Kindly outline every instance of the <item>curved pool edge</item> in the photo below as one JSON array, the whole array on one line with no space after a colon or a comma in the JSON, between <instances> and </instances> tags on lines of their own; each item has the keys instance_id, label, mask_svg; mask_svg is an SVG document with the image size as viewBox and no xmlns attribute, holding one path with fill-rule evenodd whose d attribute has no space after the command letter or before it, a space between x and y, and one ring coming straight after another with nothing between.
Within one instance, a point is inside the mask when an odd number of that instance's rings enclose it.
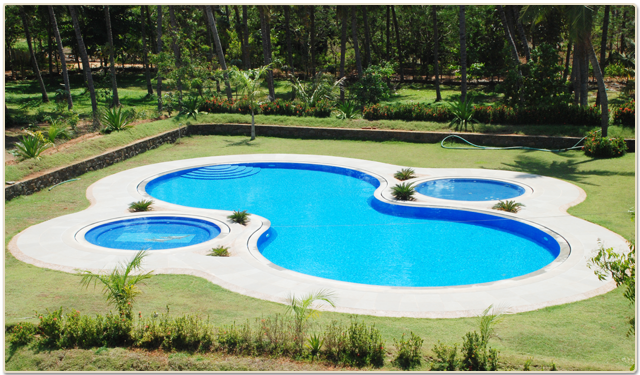
<instances>
[{"instance_id":1,"label":"curved pool edge","mask_svg":"<svg viewBox=\"0 0 640 375\"><path fill-rule=\"evenodd\" d=\"M604 241L606 246L625 251L626 243L620 236L596 225L563 213L560 207L580 199L580 189L561 180L515 172L463 169L441 169L415 168L420 176L488 174L496 178L524 178L523 182L533 180L537 192L527 199L527 208L518 215L524 218L531 218L556 230L568 239L572 246L571 256L562 264L544 275L505 285L499 282L491 286L473 286L465 288L432 287L427 290L400 290L395 287L374 287L370 290L363 290L357 285L338 285L328 282L318 284L317 280L274 269L260 262L247 251L242 251L229 258L213 259L195 251L167 251L149 256L145 269L153 269L158 273L194 274L241 294L282 303L290 293L305 293L326 287L334 290L338 296L337 311L382 316L443 317L472 316L484 310L490 303L508 305L512 312L528 311L551 305L581 300L613 289L611 282L598 280L586 266L584 261L590 251L595 250L598 237ZM313 155L255 154L202 158L161 163L135 168L109 176L93 184L86 194L95 197L96 204L81 212L64 216L30 227L13 238L8 248L18 259L39 266L73 273L76 269L109 270L120 261L129 259L132 251L126 251L128 255L112 253L108 254L72 248L55 233L56 229L74 222L86 222L98 215L123 215L127 203L143 198L137 191L137 184L146 177L175 168L185 168L202 164L268 160L292 162L330 163L360 170L374 170L393 184L393 173L401 167L387 164L354 159ZM229 243L245 243L260 227L231 228L240 230L234 238L228 238ZM160 203L156 212L175 210L176 206ZM180 210L189 214L213 214L208 210ZM550 209L558 216L539 219L535 218ZM549 193L559 189L563 192L559 198ZM224 219L225 212L215 212L216 217ZM477 205L477 209L488 211L490 208ZM44 248L50 249L49 253L43 253Z\"/></svg>"}]
</instances>

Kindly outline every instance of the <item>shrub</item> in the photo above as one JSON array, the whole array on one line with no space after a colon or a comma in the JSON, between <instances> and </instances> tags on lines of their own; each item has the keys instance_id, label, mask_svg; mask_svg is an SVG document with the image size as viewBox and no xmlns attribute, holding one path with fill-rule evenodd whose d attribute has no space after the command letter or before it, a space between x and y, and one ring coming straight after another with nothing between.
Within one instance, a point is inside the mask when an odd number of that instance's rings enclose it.
<instances>
[{"instance_id":1,"label":"shrub","mask_svg":"<svg viewBox=\"0 0 640 375\"><path fill-rule=\"evenodd\" d=\"M473 123L479 122L473 118L474 111L472 105L472 98L468 97L465 101L460 100L448 103L451 112L453 116L453 118L449 124L450 127L454 125L456 130L460 129L461 130L464 126L464 131L467 131L467 125L471 124L473 130Z\"/></svg>"},{"instance_id":2,"label":"shrub","mask_svg":"<svg viewBox=\"0 0 640 375\"><path fill-rule=\"evenodd\" d=\"M441 343L438 340L438 344L434 345L433 352L435 353L436 357L435 361L431 363L431 371L455 371L460 367L460 362L458 357L457 344L451 347Z\"/></svg>"},{"instance_id":3,"label":"shrub","mask_svg":"<svg viewBox=\"0 0 640 375\"><path fill-rule=\"evenodd\" d=\"M393 363L404 370L412 369L412 368L420 366L422 362L421 348L424 341L423 339L411 332L411 337L405 341L404 334L400 340L398 341L394 339L395 346L398 351L396 358L393 361Z\"/></svg>"},{"instance_id":4,"label":"shrub","mask_svg":"<svg viewBox=\"0 0 640 375\"><path fill-rule=\"evenodd\" d=\"M11 335L9 338L9 342L12 347L17 347L25 345L31 342L34 338L37 328L34 324L28 322L24 322L18 324L11 329Z\"/></svg>"},{"instance_id":5,"label":"shrub","mask_svg":"<svg viewBox=\"0 0 640 375\"><path fill-rule=\"evenodd\" d=\"M224 257L228 257L229 255L229 251L228 253L229 248L222 246L217 246L219 247L214 248L213 247L207 255L212 256Z\"/></svg>"},{"instance_id":6,"label":"shrub","mask_svg":"<svg viewBox=\"0 0 640 375\"><path fill-rule=\"evenodd\" d=\"M238 224L245 225L248 223L250 214L245 210L241 211L233 211L233 213L226 218L230 219L233 222Z\"/></svg>"},{"instance_id":7,"label":"shrub","mask_svg":"<svg viewBox=\"0 0 640 375\"><path fill-rule=\"evenodd\" d=\"M129 207L129 211L132 212L141 212L153 210L152 209L151 205L153 204L153 200L143 200L145 199L138 201L130 203Z\"/></svg>"},{"instance_id":8,"label":"shrub","mask_svg":"<svg viewBox=\"0 0 640 375\"><path fill-rule=\"evenodd\" d=\"M199 110L202 105L201 100L197 97L193 96L186 100L181 103L181 107L180 114L184 115L188 118L189 117L193 117L197 122L197 117Z\"/></svg>"},{"instance_id":9,"label":"shrub","mask_svg":"<svg viewBox=\"0 0 640 375\"><path fill-rule=\"evenodd\" d=\"M37 329L42 338L42 342L45 346L56 347L59 343L62 336L62 330L63 326L62 317L62 307L58 310L51 311L47 310L47 313L39 316L40 321ZM38 315L37 311L35 315Z\"/></svg>"},{"instance_id":10,"label":"shrub","mask_svg":"<svg viewBox=\"0 0 640 375\"><path fill-rule=\"evenodd\" d=\"M21 141L15 144L16 148L16 153L23 159L36 158L34 159L39 160L42 152L49 148L53 146L53 144L45 139L41 132L33 132L27 131L27 135L23 135Z\"/></svg>"},{"instance_id":11,"label":"shrub","mask_svg":"<svg viewBox=\"0 0 640 375\"><path fill-rule=\"evenodd\" d=\"M396 185L392 188L392 192L391 192L395 199L405 201L410 200L414 200L413 196L416 192L413 183L402 183Z\"/></svg>"},{"instance_id":12,"label":"shrub","mask_svg":"<svg viewBox=\"0 0 640 375\"><path fill-rule=\"evenodd\" d=\"M508 200L504 201L501 201L496 204L492 207L494 209L508 212L513 213L517 213L522 208L520 207L524 207L524 204L516 202L512 200Z\"/></svg>"},{"instance_id":13,"label":"shrub","mask_svg":"<svg viewBox=\"0 0 640 375\"><path fill-rule=\"evenodd\" d=\"M259 327L256 331L256 338L255 342L256 348L256 352L274 356L287 355L291 356L298 351L296 343L296 333L294 328L295 324L290 317L277 314L275 316L258 319L255 320Z\"/></svg>"},{"instance_id":14,"label":"shrub","mask_svg":"<svg viewBox=\"0 0 640 375\"><path fill-rule=\"evenodd\" d=\"M387 79L393 74L393 67L387 62L384 66L370 65L365 71L363 77L351 86L350 90L357 102L363 105L368 104L375 104L390 97L390 91L389 87L385 81Z\"/></svg>"},{"instance_id":15,"label":"shrub","mask_svg":"<svg viewBox=\"0 0 640 375\"><path fill-rule=\"evenodd\" d=\"M475 332L468 332L463 339L461 368L468 371L496 371L498 367L498 353L495 349L487 348L487 343L482 340L478 334Z\"/></svg>"},{"instance_id":16,"label":"shrub","mask_svg":"<svg viewBox=\"0 0 640 375\"><path fill-rule=\"evenodd\" d=\"M404 168L394 174L395 178L401 181L403 181L414 178L416 177L415 172L412 168Z\"/></svg>"},{"instance_id":17,"label":"shrub","mask_svg":"<svg viewBox=\"0 0 640 375\"><path fill-rule=\"evenodd\" d=\"M345 102L337 104L336 108L338 113L337 112L336 118L344 120L347 119L355 119L360 114L360 110L358 106L354 103L349 101L345 101Z\"/></svg>"},{"instance_id":18,"label":"shrub","mask_svg":"<svg viewBox=\"0 0 640 375\"><path fill-rule=\"evenodd\" d=\"M128 129L133 126L127 124L130 122L126 113L122 111L122 107L113 108L107 108L103 110L102 120L105 127L103 130L104 133L110 133L116 131L120 131Z\"/></svg>"},{"instance_id":19,"label":"shrub","mask_svg":"<svg viewBox=\"0 0 640 375\"><path fill-rule=\"evenodd\" d=\"M325 118L331 116L331 102L325 99L316 101L314 106L307 106L303 103L299 101L287 101L280 99L270 102L265 102L260 104L257 108L256 114L271 115L298 116L302 117L307 116ZM251 114L250 104L247 98L243 97L242 99L236 101L223 98L213 98L204 102L200 107L200 111L204 111L210 113L232 113Z\"/></svg>"},{"instance_id":20,"label":"shrub","mask_svg":"<svg viewBox=\"0 0 640 375\"><path fill-rule=\"evenodd\" d=\"M447 107L433 107L427 104L409 103L402 103L393 105L383 105L377 104L365 106L363 110L363 118L370 120L395 120L418 121L425 121L444 122L449 121L454 117Z\"/></svg>"},{"instance_id":21,"label":"shrub","mask_svg":"<svg viewBox=\"0 0 640 375\"><path fill-rule=\"evenodd\" d=\"M585 155L597 158L610 158L623 156L627 150L627 145L622 137L615 137L603 138L598 130L594 130L586 134L583 148L585 152Z\"/></svg>"},{"instance_id":22,"label":"shrub","mask_svg":"<svg viewBox=\"0 0 640 375\"><path fill-rule=\"evenodd\" d=\"M612 118L613 124L618 124L624 126L635 126L635 100L633 99L617 107L615 107L612 112Z\"/></svg>"},{"instance_id":23,"label":"shrub","mask_svg":"<svg viewBox=\"0 0 640 375\"><path fill-rule=\"evenodd\" d=\"M151 349L195 351L207 351L211 349L215 342L214 331L208 320L206 321L199 317L188 315L174 318L170 318L166 313L159 317L153 317L140 320L134 338L136 346Z\"/></svg>"},{"instance_id":24,"label":"shrub","mask_svg":"<svg viewBox=\"0 0 640 375\"><path fill-rule=\"evenodd\" d=\"M384 344L380 332L373 326L369 327L363 322L359 322L352 320L350 326L347 328L345 344L343 348L342 359L343 363L359 367L369 366L382 367L384 363Z\"/></svg>"},{"instance_id":25,"label":"shrub","mask_svg":"<svg viewBox=\"0 0 640 375\"><path fill-rule=\"evenodd\" d=\"M252 337L252 330L248 321L238 328L235 323L230 326L224 326L218 330L216 340L221 350L231 354L247 354L251 355L254 354L254 349Z\"/></svg>"}]
</instances>

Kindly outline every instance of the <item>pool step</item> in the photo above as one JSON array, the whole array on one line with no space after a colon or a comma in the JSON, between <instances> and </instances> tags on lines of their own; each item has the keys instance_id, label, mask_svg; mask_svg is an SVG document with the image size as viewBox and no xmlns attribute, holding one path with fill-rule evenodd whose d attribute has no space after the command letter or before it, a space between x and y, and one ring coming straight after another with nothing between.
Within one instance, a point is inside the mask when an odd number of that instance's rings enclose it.
<instances>
[{"instance_id":1,"label":"pool step","mask_svg":"<svg viewBox=\"0 0 640 375\"><path fill-rule=\"evenodd\" d=\"M241 165L223 165L219 166L211 166L194 169L180 176L182 177L191 179L210 180L214 180L231 179L248 177L256 174L260 172L261 168Z\"/></svg>"}]
</instances>

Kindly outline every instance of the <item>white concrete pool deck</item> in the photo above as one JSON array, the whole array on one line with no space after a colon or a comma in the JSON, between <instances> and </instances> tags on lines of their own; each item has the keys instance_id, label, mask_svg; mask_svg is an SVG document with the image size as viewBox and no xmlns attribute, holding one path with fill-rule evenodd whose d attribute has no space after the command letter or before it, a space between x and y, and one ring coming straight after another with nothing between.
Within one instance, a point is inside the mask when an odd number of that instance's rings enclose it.
<instances>
[{"instance_id":1,"label":"white concrete pool deck","mask_svg":"<svg viewBox=\"0 0 640 375\"><path fill-rule=\"evenodd\" d=\"M336 308L325 308L330 311L381 316L445 318L475 316L493 303L513 313L581 300L612 290L615 286L612 280L600 281L587 266L587 261L599 246L598 241L621 252L628 251L625 239L602 227L567 214L566 210L587 198L584 191L574 185L557 179L525 173L479 169L414 168L418 177L409 181L448 177L473 177L503 180L524 186L528 192L514 199L526 205L518 214L503 213L490 209L496 202L466 202L437 199L419 195L417 201L401 204L469 209L517 219L550 230L568 242L558 260L541 270L518 278L465 286L412 288L364 285L319 278L284 269L269 262L257 250L257 238L270 226L267 218L254 217L246 227L228 221L229 211L190 208L155 200L154 211L147 213L130 213L126 210L131 202L149 198L140 187L143 182L170 171L213 164L252 162L291 162L325 164L359 170L379 178L382 182L375 194L379 200L394 201L389 191L398 181L393 178L394 173L405 167L364 160L317 155L256 154L211 157L172 161L135 168L106 177L90 186L86 194L92 205L84 211L59 217L28 228L12 239L8 248L18 260L41 267L70 272L80 269L101 272L112 270L117 264L131 259L133 251L108 249L89 244L78 233L99 222L150 215L177 215L206 218L217 223L222 229L222 234L213 240L196 245L176 249L150 251L143 265L145 269L164 274L183 274L201 277L232 291L249 296L282 303L293 293L298 296L323 289L334 291ZM226 258L206 256L207 250L219 245L230 246L232 255Z\"/></svg>"}]
</instances>

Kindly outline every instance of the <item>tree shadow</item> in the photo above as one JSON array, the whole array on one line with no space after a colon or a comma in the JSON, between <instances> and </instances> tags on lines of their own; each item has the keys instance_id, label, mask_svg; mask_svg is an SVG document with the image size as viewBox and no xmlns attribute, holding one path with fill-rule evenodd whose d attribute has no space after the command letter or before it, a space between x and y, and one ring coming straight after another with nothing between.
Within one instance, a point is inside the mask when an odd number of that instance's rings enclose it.
<instances>
[{"instance_id":1,"label":"tree shadow","mask_svg":"<svg viewBox=\"0 0 640 375\"><path fill-rule=\"evenodd\" d=\"M570 160L548 162L525 155L517 156L513 163L501 163L506 167L502 169L524 172L517 177L524 178L538 178L542 176L553 177L583 183L587 185L596 185L585 181L588 176L635 176L635 172L614 172L601 169L579 170L579 166L591 163L594 159L578 161Z\"/></svg>"},{"instance_id":2,"label":"tree shadow","mask_svg":"<svg viewBox=\"0 0 640 375\"><path fill-rule=\"evenodd\" d=\"M255 141L251 141L250 138L248 138L243 140L235 142L230 140L224 140L225 143L227 143L226 147L246 146L253 147L254 147L258 145Z\"/></svg>"}]
</instances>

